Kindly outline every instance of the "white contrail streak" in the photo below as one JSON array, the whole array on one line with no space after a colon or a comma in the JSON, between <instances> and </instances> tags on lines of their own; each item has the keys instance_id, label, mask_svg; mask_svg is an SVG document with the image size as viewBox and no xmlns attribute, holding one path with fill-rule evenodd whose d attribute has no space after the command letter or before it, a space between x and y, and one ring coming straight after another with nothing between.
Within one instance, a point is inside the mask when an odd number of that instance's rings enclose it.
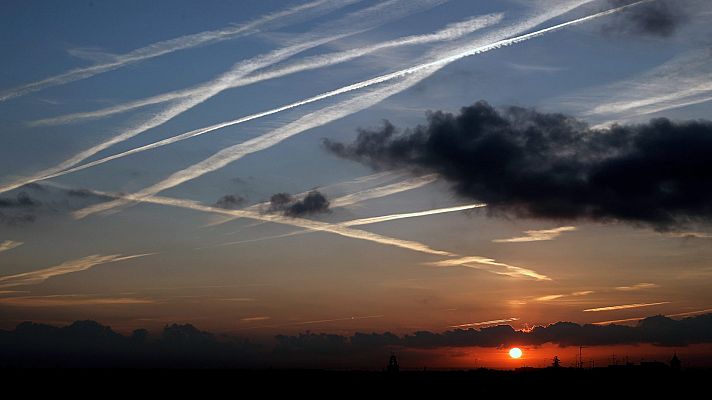
<instances>
[{"instance_id":1,"label":"white contrail streak","mask_svg":"<svg viewBox=\"0 0 712 400\"><path fill-rule=\"evenodd\" d=\"M643 0L632 4L580 18L513 38L501 40L427 63L422 64L345 87L285 106L236 120L226 122L188 133L192 137L249 120L254 119L311 103L320 100L392 80L402 78L402 82L369 93L345 102L305 116L290 124L258 137L223 150L201 162L174 174L162 181L138 192L136 198L150 196L220 168L248 154L268 148L288 138L304 131L324 124L369 107L396 93L403 91L448 64L459 59L517 43L577 24L617 12L649 0ZM80 218L96 212L105 211L126 203L126 201L114 201L77 211L74 215ZM167 140L177 139L178 136Z\"/></svg>"},{"instance_id":2,"label":"white contrail streak","mask_svg":"<svg viewBox=\"0 0 712 400\"><path fill-rule=\"evenodd\" d=\"M246 77L232 79L223 90L254 84L266 80L273 79L300 72L329 66L349 61L362 56L379 51L405 46L424 44L457 39L473 32L500 22L503 17L503 13L474 17L462 22L451 24L439 31L428 34L408 36L358 48L349 50L313 56L276 68L266 71L252 74ZM78 122L78 121L96 119L146 106L175 100L192 96L206 89L202 86L194 88L170 92L155 96L118 105L95 111L78 113L34 121L31 126L53 125Z\"/></svg>"},{"instance_id":3,"label":"white contrail streak","mask_svg":"<svg viewBox=\"0 0 712 400\"><path fill-rule=\"evenodd\" d=\"M479 322L468 323L450 326L450 328L465 328L481 326L490 325L500 324L510 322L518 321L519 318L514 317L510 318L495 320Z\"/></svg>"},{"instance_id":4,"label":"white contrail streak","mask_svg":"<svg viewBox=\"0 0 712 400\"><path fill-rule=\"evenodd\" d=\"M611 311L629 309L645 307L660 305L669 304L669 300L664 302L646 303L641 303L621 305L612 306L596 308L588 309L583 310L583 312L594 312Z\"/></svg>"},{"instance_id":5,"label":"white contrail streak","mask_svg":"<svg viewBox=\"0 0 712 400\"><path fill-rule=\"evenodd\" d=\"M330 223L298 218L287 217L279 214L269 214L245 210L233 210L203 205L195 201L158 196L142 197L142 202L187 209L202 212L234 216L240 218L246 218L301 228L310 231L326 232L349 238L357 239L399 248L436 256L450 257L447 266L463 266L502 275L518 278L532 278L538 280L552 280L548 277L528 269L497 262L495 260L479 256L463 257L449 251L434 249L423 243L394 238L370 232ZM90 191L95 194L133 202L139 199L134 195L120 195L97 191Z\"/></svg>"},{"instance_id":6,"label":"white contrail streak","mask_svg":"<svg viewBox=\"0 0 712 400\"><path fill-rule=\"evenodd\" d=\"M147 256L153 254L142 254L126 256L118 254L104 256L100 255L94 255L75 260L65 262L56 266L29 272L0 277L0 288L37 284L41 283L52 277L82 271L89 269L97 265L127 260Z\"/></svg>"},{"instance_id":7,"label":"white contrail streak","mask_svg":"<svg viewBox=\"0 0 712 400\"><path fill-rule=\"evenodd\" d=\"M0 241L0 252L8 251L17 247L21 246L25 242L14 241L10 240Z\"/></svg>"},{"instance_id":8,"label":"white contrail streak","mask_svg":"<svg viewBox=\"0 0 712 400\"><path fill-rule=\"evenodd\" d=\"M257 33L262 26L306 12L322 14L348 5L360 0L344 0L340 1L328 0L318 0L269 14L244 24L230 27L219 30L202 32L151 44L124 54L115 56L111 61L87 67L77 68L58 75L10 89L0 93L0 102L41 90L50 87L64 84L84 79L131 64L150 59L174 52L214 43L252 34Z\"/></svg>"},{"instance_id":9,"label":"white contrail streak","mask_svg":"<svg viewBox=\"0 0 712 400\"><path fill-rule=\"evenodd\" d=\"M383 222L426 216L469 210L486 206L486 204L474 204L427 210L418 212L404 213L373 217L358 219L337 223L334 224L347 227L373 224ZM222 247L232 245L242 244L274 239L290 237L302 234L313 232L309 230L300 230L283 234L270 236L266 237L229 242L209 247Z\"/></svg>"},{"instance_id":10,"label":"white contrail streak","mask_svg":"<svg viewBox=\"0 0 712 400\"><path fill-rule=\"evenodd\" d=\"M330 201L329 208L338 208L351 206L371 199L380 198L407 191L419 188L434 182L438 177L435 173L408 179L399 182L363 190L336 198ZM271 202L263 202L244 208L249 211L264 211L270 206ZM236 219L235 217L230 217L210 225L213 226L229 222ZM310 192L305 192L292 196L295 198L302 198ZM374 180L384 175L382 173L372 175Z\"/></svg>"},{"instance_id":11,"label":"white contrail streak","mask_svg":"<svg viewBox=\"0 0 712 400\"><path fill-rule=\"evenodd\" d=\"M162 191L221 168L252 153L271 147L293 136L315 127L320 126L371 106L394 94L398 93L420 81L424 74L429 74L430 71L421 71L405 77L402 81L379 88L326 108L306 115L293 122L268 133L226 148L206 159L183 170L176 172L162 181L148 187L134 194L132 198L139 199L154 195ZM116 200L88 207L74 213L75 217L82 218L97 212L106 211L112 208L130 203L125 200Z\"/></svg>"},{"instance_id":12,"label":"white contrail streak","mask_svg":"<svg viewBox=\"0 0 712 400\"><path fill-rule=\"evenodd\" d=\"M91 167L118 158L203 134L212 130L200 129L98 160L73 168L82 161L116 144L127 140L168 121L229 88L233 82L257 70L278 62L304 51L324 44L374 27L391 20L400 18L413 11L443 3L448 0L424 0L410 1L406 7L400 3L404 0L390 0L347 15L336 21L331 22L313 32L308 33L297 39L294 44L236 64L231 70L190 92L190 96L182 99L141 124L79 153L55 166L37 173L31 177L18 180L0 187L0 193L11 190L26 184L62 175ZM342 33L334 34L335 29Z\"/></svg>"},{"instance_id":13,"label":"white contrail streak","mask_svg":"<svg viewBox=\"0 0 712 400\"><path fill-rule=\"evenodd\" d=\"M564 226L551 229L539 230L529 230L524 232L525 236L516 237L504 239L497 239L492 241L496 243L515 243L539 241L548 241L553 240L561 235L562 233L567 232L575 231L577 228L573 226Z\"/></svg>"}]
</instances>

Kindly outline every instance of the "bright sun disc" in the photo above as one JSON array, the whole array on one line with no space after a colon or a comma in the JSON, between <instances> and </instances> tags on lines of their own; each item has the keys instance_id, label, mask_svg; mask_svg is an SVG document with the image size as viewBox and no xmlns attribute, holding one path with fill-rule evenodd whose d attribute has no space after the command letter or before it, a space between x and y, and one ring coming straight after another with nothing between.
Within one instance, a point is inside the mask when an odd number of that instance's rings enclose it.
<instances>
[{"instance_id":1,"label":"bright sun disc","mask_svg":"<svg viewBox=\"0 0 712 400\"><path fill-rule=\"evenodd\" d=\"M522 350L519 348L515 347L509 350L509 355L511 358L516 359L520 358L522 355Z\"/></svg>"}]
</instances>

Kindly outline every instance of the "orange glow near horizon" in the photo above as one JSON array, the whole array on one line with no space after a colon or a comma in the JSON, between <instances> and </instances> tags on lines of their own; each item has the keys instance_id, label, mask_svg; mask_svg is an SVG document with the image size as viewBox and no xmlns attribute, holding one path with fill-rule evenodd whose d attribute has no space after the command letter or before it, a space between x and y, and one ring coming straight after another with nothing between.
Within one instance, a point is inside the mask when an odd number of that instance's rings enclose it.
<instances>
[{"instance_id":1,"label":"orange glow near horizon","mask_svg":"<svg viewBox=\"0 0 712 400\"><path fill-rule=\"evenodd\" d=\"M509 356L513 359L518 359L523 356L522 355L523 353L521 349L517 347L516 347L509 349Z\"/></svg>"}]
</instances>

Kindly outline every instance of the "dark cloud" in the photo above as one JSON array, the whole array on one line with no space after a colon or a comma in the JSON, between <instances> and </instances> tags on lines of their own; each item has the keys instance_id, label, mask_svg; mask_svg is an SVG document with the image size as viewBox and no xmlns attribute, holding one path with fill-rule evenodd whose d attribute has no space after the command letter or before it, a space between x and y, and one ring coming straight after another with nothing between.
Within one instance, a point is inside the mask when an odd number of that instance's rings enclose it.
<instances>
[{"instance_id":1,"label":"dark cloud","mask_svg":"<svg viewBox=\"0 0 712 400\"><path fill-rule=\"evenodd\" d=\"M261 346L236 337L220 336L200 330L189 324L175 324L165 327L159 335L153 337L144 329L138 329L129 335L123 335L93 321L79 321L64 327L24 322L11 331L0 331L0 367L16 366L37 367L45 366L80 367L158 367L181 368L191 367L222 368L275 365L322 368L326 365L337 367L380 365L386 355L395 350L404 353L425 349L472 347L505 348L511 345L536 346L549 343L564 346L596 346L652 343L657 346L684 346L712 342L712 313L678 320L660 316L646 318L635 326L578 324L569 322L561 322L524 331L515 330L511 326L503 325L474 329L457 329L439 333L423 331L401 336L390 333L358 333L348 336L336 334L306 332L296 335L277 335L274 346Z\"/></svg>"},{"instance_id":2,"label":"dark cloud","mask_svg":"<svg viewBox=\"0 0 712 400\"><path fill-rule=\"evenodd\" d=\"M488 203L490 213L550 219L587 219L601 221L620 221L651 225L661 230L681 227L689 222L712 222L712 141L712 121L673 122L666 119L656 119L641 125L617 125L605 130L592 130L584 123L566 115L542 113L529 109L510 107L499 110L482 101L461 109L458 115L442 112L428 113L428 123L401 133L387 121L381 128L372 130L361 129L355 142L347 145L324 140L324 146L335 154L379 168L409 168L436 172L453 183L455 191L460 195Z\"/></svg>"},{"instance_id":3,"label":"dark cloud","mask_svg":"<svg viewBox=\"0 0 712 400\"><path fill-rule=\"evenodd\" d=\"M221 197L216 201L215 206L220 208L229 209L235 209L240 207L246 201L243 197L235 195L229 194Z\"/></svg>"},{"instance_id":4,"label":"dark cloud","mask_svg":"<svg viewBox=\"0 0 712 400\"><path fill-rule=\"evenodd\" d=\"M311 191L301 200L295 202L285 209L285 215L295 217L299 217L305 215L328 212L329 208L329 202L324 195L317 191Z\"/></svg>"},{"instance_id":5,"label":"dark cloud","mask_svg":"<svg viewBox=\"0 0 712 400\"><path fill-rule=\"evenodd\" d=\"M678 28L687 18L687 5L691 2L688 0L657 0L632 7L616 15L612 18L613 22L605 25L605 32L615 32L631 34L639 34L662 37L668 37L674 34ZM633 0L608 0L612 7L617 7L633 3Z\"/></svg>"},{"instance_id":6,"label":"dark cloud","mask_svg":"<svg viewBox=\"0 0 712 400\"><path fill-rule=\"evenodd\" d=\"M15 226L21 226L34 222L43 215L62 213L76 210L101 201L106 201L110 197L99 195L87 189L62 189L33 183L24 186L16 195L0 197L0 224Z\"/></svg>"},{"instance_id":7,"label":"dark cloud","mask_svg":"<svg viewBox=\"0 0 712 400\"><path fill-rule=\"evenodd\" d=\"M29 208L39 206L40 202L32 198L25 192L19 192L15 198L9 197L0 197L0 208Z\"/></svg>"},{"instance_id":8,"label":"dark cloud","mask_svg":"<svg viewBox=\"0 0 712 400\"><path fill-rule=\"evenodd\" d=\"M308 193L303 199L299 200L287 193L278 193L273 195L270 199L270 206L269 210L273 212L282 212L285 216L298 217L311 214L322 213L329 211L329 201L323 194L318 191L314 190Z\"/></svg>"}]
</instances>

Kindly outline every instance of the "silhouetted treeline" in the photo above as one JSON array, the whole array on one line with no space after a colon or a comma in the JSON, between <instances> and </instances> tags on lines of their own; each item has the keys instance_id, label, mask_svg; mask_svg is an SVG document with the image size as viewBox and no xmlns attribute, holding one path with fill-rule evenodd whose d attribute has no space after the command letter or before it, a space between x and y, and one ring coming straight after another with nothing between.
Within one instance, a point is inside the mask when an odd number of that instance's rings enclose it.
<instances>
[{"instance_id":1,"label":"silhouetted treeline","mask_svg":"<svg viewBox=\"0 0 712 400\"><path fill-rule=\"evenodd\" d=\"M498 347L516 344L521 346L551 343L563 346L588 346L648 343L663 346L682 346L701 343L712 343L712 314L675 320L662 316L648 317L635 326L608 325L604 326L563 322L537 327L529 331L517 331L507 324L477 329L460 329L437 333L423 331L401 336L390 333L356 333L350 336L309 332L296 335L278 335L274 346L261 345L247 340L229 336L219 336L199 330L191 325L168 325L156 336L143 329L137 329L130 335L122 335L94 321L79 321L64 327L24 322L11 331L0 331L0 367L143 367L166 368L259 368L268 366L310 368L359 368L377 369L382 366L384 357L392 351L404 352L415 349L432 349L442 347Z\"/></svg>"}]
</instances>

